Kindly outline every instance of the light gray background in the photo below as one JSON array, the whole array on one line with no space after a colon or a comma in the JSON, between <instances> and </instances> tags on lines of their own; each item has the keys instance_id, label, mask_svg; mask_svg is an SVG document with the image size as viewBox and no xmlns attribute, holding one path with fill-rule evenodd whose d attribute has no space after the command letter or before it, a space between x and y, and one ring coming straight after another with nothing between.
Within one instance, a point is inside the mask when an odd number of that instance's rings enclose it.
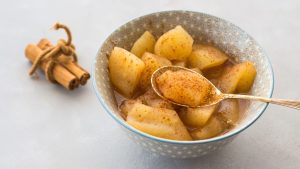
<instances>
[{"instance_id":1,"label":"light gray background","mask_svg":"<svg viewBox=\"0 0 300 169\"><path fill-rule=\"evenodd\" d=\"M236 140L222 150L199 159L177 160L164 158L151 155L133 144L122 132L118 126L101 108L94 94L91 81L85 86L71 92L60 87L49 83L41 76L40 80L33 80L27 75L30 65L24 56L24 48L29 43L35 43L42 37L48 37L53 41L65 34L49 30L53 23L57 21L68 24L72 30L79 57L79 63L89 70L98 49L106 37L115 29L122 24L136 17L160 10L183 9L203 12L224 18L239 26L255 38L263 47L270 57L274 68L275 78L275 86L274 97L300 99L300 46L300 1L294 0L263 0L228 0L224 1L210 0L181 1L177 0L146 1L140 0L129 1L122 0L102 1L83 0L64 2L59 0L43 1L17 1L13 0L5 1L1 0L0 7L0 105L0 169L44 169L53 168L58 169L76 168L92 169L101 168L105 169L167 168L171 169L194 168L300 168L300 112L292 109L271 105L264 114L255 124L238 136Z\"/></svg>"}]
</instances>

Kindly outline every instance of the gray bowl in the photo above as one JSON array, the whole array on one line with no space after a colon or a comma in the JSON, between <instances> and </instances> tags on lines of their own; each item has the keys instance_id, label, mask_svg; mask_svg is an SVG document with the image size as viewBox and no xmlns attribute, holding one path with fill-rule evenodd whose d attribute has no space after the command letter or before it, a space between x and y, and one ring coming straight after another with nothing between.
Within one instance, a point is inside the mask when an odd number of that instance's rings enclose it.
<instances>
[{"instance_id":1,"label":"gray bowl","mask_svg":"<svg viewBox=\"0 0 300 169\"><path fill-rule=\"evenodd\" d=\"M178 141L159 138L142 132L128 125L120 115L118 109L116 100L113 89L110 82L108 74L108 56L115 45L129 50L134 42L143 32L147 30L157 37L178 25L182 25L191 35L194 39L196 43L209 43L216 46L239 62L248 60L254 62L257 69L257 76L250 94L260 96L271 97L273 90L273 73L270 61L263 50L252 37L238 27L229 22L214 16L208 15L203 13L186 11L165 11L151 14L137 18L123 25L113 32L105 41L97 54L93 68L93 83L96 94L103 108L121 127L136 144L151 152L164 156L175 158L189 158L202 156L221 148L230 142L241 132L252 124L262 115L268 104L257 102L251 102L247 108L239 124L233 129L225 134L210 139L195 141Z\"/></svg>"}]
</instances>

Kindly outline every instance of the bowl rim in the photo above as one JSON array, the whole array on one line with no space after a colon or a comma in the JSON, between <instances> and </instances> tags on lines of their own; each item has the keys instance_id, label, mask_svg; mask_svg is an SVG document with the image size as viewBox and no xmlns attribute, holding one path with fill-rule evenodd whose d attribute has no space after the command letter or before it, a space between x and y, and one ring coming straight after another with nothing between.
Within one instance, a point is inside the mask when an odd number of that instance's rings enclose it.
<instances>
[{"instance_id":1,"label":"bowl rim","mask_svg":"<svg viewBox=\"0 0 300 169\"><path fill-rule=\"evenodd\" d=\"M115 113L111 112L98 90L95 75L96 69L95 69L97 58L100 55L102 47L105 42L115 31L113 31L103 42L95 57L91 67L92 77L94 91L102 107L105 111L107 113L118 123L125 128L141 137L145 137L148 139L160 142L172 144L183 144L188 145L199 144L203 144L215 142L227 139L228 138L235 136L243 131L249 127L263 114L267 107L268 107L269 103L265 103L265 104L259 113L254 118L239 129L229 134L225 134L214 137L209 139L199 140L185 141L173 140L157 137L143 132L133 127L126 123L126 121L120 119ZM160 11L151 13L134 18L118 27L121 27L138 18L146 17L147 16L160 13L173 12L188 12L197 13L203 15L205 15L219 19L231 24L234 26L247 34L247 36L251 37L255 42L261 49L264 55L264 56L267 60L268 65L268 69L270 69L271 73L271 86L268 92L268 97L272 98L274 87L274 73L270 58L269 57L261 46L257 43L255 39L242 29L234 24L225 19L220 18L212 15L201 12L185 10L168 10L164 11Z\"/></svg>"}]
</instances>

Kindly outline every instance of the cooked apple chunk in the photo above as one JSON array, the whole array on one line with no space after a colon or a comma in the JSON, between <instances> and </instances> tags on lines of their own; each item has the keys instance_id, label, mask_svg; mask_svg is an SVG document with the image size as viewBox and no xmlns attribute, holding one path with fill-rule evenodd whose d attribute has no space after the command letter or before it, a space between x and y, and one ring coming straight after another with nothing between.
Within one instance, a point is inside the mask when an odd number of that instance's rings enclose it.
<instances>
[{"instance_id":1,"label":"cooked apple chunk","mask_svg":"<svg viewBox=\"0 0 300 169\"><path fill-rule=\"evenodd\" d=\"M205 126L202 127L192 131L190 133L193 139L198 140L207 139L216 136L222 132L224 131L224 125L221 120L214 116L212 116Z\"/></svg>"},{"instance_id":2,"label":"cooked apple chunk","mask_svg":"<svg viewBox=\"0 0 300 169\"><path fill-rule=\"evenodd\" d=\"M224 63L228 58L223 52L216 48L212 46L208 45L199 45L191 54L188 58L188 62L191 67L197 67L201 70L210 68L218 66Z\"/></svg>"},{"instance_id":3,"label":"cooked apple chunk","mask_svg":"<svg viewBox=\"0 0 300 169\"><path fill-rule=\"evenodd\" d=\"M221 77L218 83L218 86L222 92L226 93L243 92L248 92L251 88L253 84L254 80L256 76L256 70L253 63L248 61L242 63L234 65L233 67L228 69Z\"/></svg>"},{"instance_id":4,"label":"cooked apple chunk","mask_svg":"<svg viewBox=\"0 0 300 169\"><path fill-rule=\"evenodd\" d=\"M254 65L254 63L248 61L241 64L241 69L245 69L244 70L239 81L237 85L237 92L242 93L248 92L251 88L254 82L256 75L256 69Z\"/></svg>"},{"instance_id":5,"label":"cooked apple chunk","mask_svg":"<svg viewBox=\"0 0 300 169\"><path fill-rule=\"evenodd\" d=\"M216 108L216 105L214 105L212 106L203 107L197 108L189 108L183 109L183 110L179 112L179 115L185 125L193 127L200 127L204 126L214 112Z\"/></svg>"},{"instance_id":6,"label":"cooked apple chunk","mask_svg":"<svg viewBox=\"0 0 300 169\"><path fill-rule=\"evenodd\" d=\"M163 138L177 140L191 140L191 137L188 132L186 128L175 111L173 110L162 108L155 108L139 103L137 103L133 105L133 106L129 111L126 119L127 123L139 130L151 135Z\"/></svg>"},{"instance_id":7,"label":"cooked apple chunk","mask_svg":"<svg viewBox=\"0 0 300 169\"><path fill-rule=\"evenodd\" d=\"M148 90L142 95L138 97L138 101L139 100L144 104L152 107L161 108L174 109L171 103L161 98L154 92L152 88L148 88Z\"/></svg>"},{"instance_id":8,"label":"cooked apple chunk","mask_svg":"<svg viewBox=\"0 0 300 169\"><path fill-rule=\"evenodd\" d=\"M181 26L176 26L175 28L170 30L162 35L157 41L155 45L154 51L156 55L162 56L165 57L170 60L174 60L185 61L187 57L191 54L192 51L193 39Z\"/></svg>"},{"instance_id":9,"label":"cooked apple chunk","mask_svg":"<svg viewBox=\"0 0 300 169\"><path fill-rule=\"evenodd\" d=\"M138 85L140 78L142 72L145 66L144 62L133 54L124 49L117 47L115 47L112 52L109 58L109 64L108 62L109 72L110 78L112 83L120 93L127 97L132 97L132 96Z\"/></svg>"},{"instance_id":10,"label":"cooked apple chunk","mask_svg":"<svg viewBox=\"0 0 300 169\"><path fill-rule=\"evenodd\" d=\"M195 73L193 73L188 71L180 70L176 71L172 71L168 70L156 78L156 83L160 91L163 95L165 97L175 102L195 107L204 104L206 104L209 100L210 95L211 97L212 87L203 77L198 77L200 76Z\"/></svg>"},{"instance_id":11,"label":"cooked apple chunk","mask_svg":"<svg viewBox=\"0 0 300 169\"><path fill-rule=\"evenodd\" d=\"M144 63L145 63L145 67L142 73L139 84L140 84L140 88L143 90L145 90L151 85L150 83L151 75L152 75L154 71L163 66L166 66L171 65L171 62L167 59L163 57L158 56L147 52L145 52L141 58Z\"/></svg>"},{"instance_id":12,"label":"cooked apple chunk","mask_svg":"<svg viewBox=\"0 0 300 169\"><path fill-rule=\"evenodd\" d=\"M239 105L237 100L235 99L226 99L221 102L221 105L218 111L218 114L222 116L224 119L225 123L229 124L231 126L236 124L239 118Z\"/></svg>"},{"instance_id":13,"label":"cooked apple chunk","mask_svg":"<svg viewBox=\"0 0 300 169\"><path fill-rule=\"evenodd\" d=\"M136 40L132 47L131 52L137 56L140 57L145 53L143 52L151 52L151 54L154 50L154 46L156 41L153 35L148 31L146 31L140 38Z\"/></svg>"},{"instance_id":14,"label":"cooked apple chunk","mask_svg":"<svg viewBox=\"0 0 300 169\"><path fill-rule=\"evenodd\" d=\"M142 101L138 99L130 99L128 100L124 100L119 107L120 110L123 116L124 117L126 118L128 114L129 111L133 108L134 104L138 103L142 103Z\"/></svg>"}]
</instances>

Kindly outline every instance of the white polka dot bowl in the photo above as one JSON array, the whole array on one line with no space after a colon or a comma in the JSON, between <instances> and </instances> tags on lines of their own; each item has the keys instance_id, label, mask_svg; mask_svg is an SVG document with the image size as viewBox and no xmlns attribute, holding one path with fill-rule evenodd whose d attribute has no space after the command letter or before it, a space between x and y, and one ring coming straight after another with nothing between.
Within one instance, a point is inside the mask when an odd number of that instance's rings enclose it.
<instances>
[{"instance_id":1,"label":"white polka dot bowl","mask_svg":"<svg viewBox=\"0 0 300 169\"><path fill-rule=\"evenodd\" d=\"M267 103L251 102L247 108L245 113L239 124L232 130L222 135L210 139L194 141L178 141L159 138L142 132L132 127L126 123L119 113L117 104L113 88L110 83L108 72L108 57L114 46L122 47L129 50L134 42L144 31L148 30L157 38L165 32L173 28L177 25L182 25L191 35L194 39L194 43L207 43L212 44L219 48L229 55L235 60L239 62L247 60L254 62L257 69L257 75L252 89L250 93L258 96L271 97L273 90L273 73L270 61L263 50L252 37L238 27L229 22L214 16L208 15L203 13L187 11L165 11L151 14L137 18L121 26L108 37L103 44L96 57L93 67L93 83L96 94L103 108L121 127L134 142L138 145L153 153L173 158L190 158L202 156L217 150L229 143L240 133L256 121L263 113L267 106Z\"/></svg>"}]
</instances>

